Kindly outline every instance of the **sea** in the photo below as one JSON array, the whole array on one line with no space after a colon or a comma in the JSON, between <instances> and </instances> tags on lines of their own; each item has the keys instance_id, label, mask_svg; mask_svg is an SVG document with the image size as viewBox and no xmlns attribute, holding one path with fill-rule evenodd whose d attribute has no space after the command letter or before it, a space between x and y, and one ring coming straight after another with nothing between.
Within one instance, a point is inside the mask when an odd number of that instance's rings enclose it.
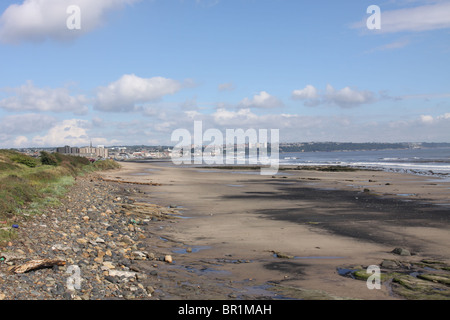
<instances>
[{"instance_id":1,"label":"sea","mask_svg":"<svg viewBox=\"0 0 450 320\"><path fill-rule=\"evenodd\" d=\"M317 166L343 166L366 169L370 169L425 175L438 176L450 178L450 148L419 148L415 149L406 149L351 151L321 152L306 152L284 153L280 154L280 165Z\"/></svg>"},{"instance_id":2,"label":"sea","mask_svg":"<svg viewBox=\"0 0 450 320\"><path fill-rule=\"evenodd\" d=\"M342 166L363 169L380 170L392 172L406 173L444 178L450 181L450 147L444 148L426 148L404 149L374 150L352 151L314 152L303 152L279 153L279 165L312 166ZM250 161L248 156L242 156L234 157L234 163L226 165L255 164L267 164L267 157L262 161L257 157ZM201 165L193 165L202 167L215 166L210 164L202 163L202 158L192 157L184 159L189 163L193 163L194 159L200 159ZM150 160L144 160L145 163ZM170 162L167 158L165 161Z\"/></svg>"}]
</instances>

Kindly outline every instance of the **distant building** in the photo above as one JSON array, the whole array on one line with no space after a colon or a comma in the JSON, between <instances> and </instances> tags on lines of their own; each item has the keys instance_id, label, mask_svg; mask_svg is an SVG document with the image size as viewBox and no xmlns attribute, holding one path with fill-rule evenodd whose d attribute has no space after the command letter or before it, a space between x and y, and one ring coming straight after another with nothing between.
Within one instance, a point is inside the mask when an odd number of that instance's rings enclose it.
<instances>
[{"instance_id":1,"label":"distant building","mask_svg":"<svg viewBox=\"0 0 450 320\"><path fill-rule=\"evenodd\" d=\"M80 149L76 147L64 146L66 147L61 147L57 148L57 153L66 154L78 154L80 153Z\"/></svg>"},{"instance_id":2,"label":"distant building","mask_svg":"<svg viewBox=\"0 0 450 320\"><path fill-rule=\"evenodd\" d=\"M60 147L56 149L57 153L74 155L89 158L107 158L109 157L109 153L108 149L103 146L99 146L96 148L92 147L92 143L89 147L82 147L82 148L66 146L64 147Z\"/></svg>"}]
</instances>

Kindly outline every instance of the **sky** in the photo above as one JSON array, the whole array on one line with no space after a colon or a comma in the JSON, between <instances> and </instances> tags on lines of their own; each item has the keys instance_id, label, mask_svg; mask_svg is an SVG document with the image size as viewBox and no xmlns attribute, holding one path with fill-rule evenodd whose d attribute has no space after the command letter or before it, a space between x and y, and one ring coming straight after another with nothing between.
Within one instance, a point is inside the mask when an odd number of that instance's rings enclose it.
<instances>
[{"instance_id":1,"label":"sky","mask_svg":"<svg viewBox=\"0 0 450 320\"><path fill-rule=\"evenodd\" d=\"M450 142L450 1L408 0L303 1L299 0L5 0L0 2L0 148L48 147L98 145L175 145L170 136L178 128L193 132L194 121L202 121L204 129L280 129L280 142ZM368 10L373 4L380 12Z\"/></svg>"}]
</instances>

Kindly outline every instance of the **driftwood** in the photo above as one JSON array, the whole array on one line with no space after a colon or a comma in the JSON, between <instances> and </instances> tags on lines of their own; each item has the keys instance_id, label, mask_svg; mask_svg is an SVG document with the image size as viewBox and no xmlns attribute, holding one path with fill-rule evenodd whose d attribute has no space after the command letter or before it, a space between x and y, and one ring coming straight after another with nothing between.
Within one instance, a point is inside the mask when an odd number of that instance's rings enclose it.
<instances>
[{"instance_id":1,"label":"driftwood","mask_svg":"<svg viewBox=\"0 0 450 320\"><path fill-rule=\"evenodd\" d=\"M16 274L21 274L34 270L42 268L51 267L55 265L59 266L63 266L67 263L66 262L61 260L47 259L41 259L37 260L32 260L25 263L19 266L12 268L11 271L12 272Z\"/></svg>"},{"instance_id":2,"label":"driftwood","mask_svg":"<svg viewBox=\"0 0 450 320\"><path fill-rule=\"evenodd\" d=\"M150 182L138 182L128 181L112 179L107 179L100 177L101 180L107 182L121 183L126 184L144 185L155 186L162 186L162 184Z\"/></svg>"}]
</instances>

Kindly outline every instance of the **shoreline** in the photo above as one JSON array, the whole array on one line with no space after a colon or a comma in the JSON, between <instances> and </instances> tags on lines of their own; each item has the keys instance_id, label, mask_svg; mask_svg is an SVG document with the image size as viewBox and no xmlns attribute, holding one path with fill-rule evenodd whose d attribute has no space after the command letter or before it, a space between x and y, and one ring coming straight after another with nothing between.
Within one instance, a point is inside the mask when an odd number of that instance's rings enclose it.
<instances>
[{"instance_id":1,"label":"shoreline","mask_svg":"<svg viewBox=\"0 0 450 320\"><path fill-rule=\"evenodd\" d=\"M369 290L365 282L353 278L370 265L380 265L383 277L390 275L404 281L403 276L422 275L438 272L446 274L450 265L450 254L448 246L450 205L445 204L450 186L447 182L429 182L422 177L374 171L334 172L283 170L276 176L261 176L250 170L222 170L205 168L168 166L164 163L122 163L122 169L100 172L80 179L65 198L62 206L20 224L18 240L0 251L7 260L0 262L0 299L62 299L199 300L331 300L340 299L389 300L442 298L450 300L450 293L445 285L438 295L420 292L404 292L392 278L384 279L380 290ZM7 271L36 258L57 258L66 262L65 266L56 266L19 275ZM71 265L80 267L82 286L80 290L67 291L68 269ZM403 256L392 251L400 246L412 254Z\"/></svg>"},{"instance_id":2,"label":"shoreline","mask_svg":"<svg viewBox=\"0 0 450 320\"><path fill-rule=\"evenodd\" d=\"M351 266L380 264L385 260L405 259L392 253L393 248L403 247L414 253L407 258L412 262L418 262L424 259L437 259L449 264L450 252L446 245L449 238L448 182L428 182L424 177L378 171L336 172L302 171L281 171L276 177L263 177L250 170L243 172L243 167L236 170L220 170L216 168L178 167L147 163L143 164L126 165L118 174L126 181L150 181L162 186L144 188L148 201L164 206L178 204L186 218L162 229L161 234L182 244L184 248L197 246L203 248L194 254L179 255L182 265L197 264L197 259L210 262L233 257L237 260L251 261L251 264L219 264L220 271L232 273L234 279L250 279L264 287L270 283L305 290L320 290L322 297L342 297L360 299L400 299L389 294L390 287L384 287L380 290L369 291L364 282L344 279L336 269ZM274 251L292 259L285 260L275 256ZM107 176L116 175L110 171Z\"/></svg>"}]
</instances>

